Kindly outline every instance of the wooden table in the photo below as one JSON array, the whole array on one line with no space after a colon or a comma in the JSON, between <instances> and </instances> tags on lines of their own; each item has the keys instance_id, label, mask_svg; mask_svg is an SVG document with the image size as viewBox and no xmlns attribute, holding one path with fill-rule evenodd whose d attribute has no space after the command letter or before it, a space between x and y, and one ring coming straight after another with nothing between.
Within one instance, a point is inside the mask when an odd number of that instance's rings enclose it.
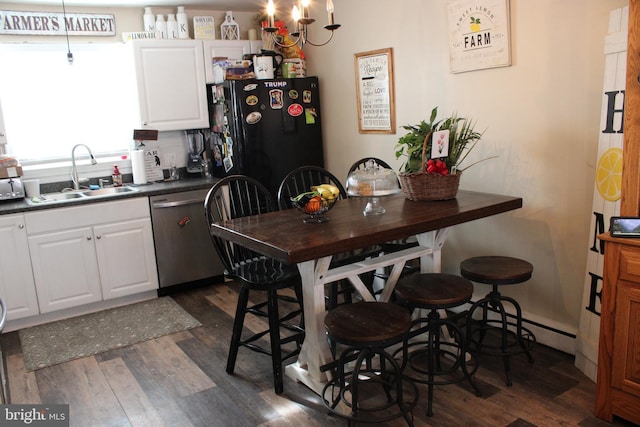
<instances>
[{"instance_id":1,"label":"wooden table","mask_svg":"<svg viewBox=\"0 0 640 427\"><path fill-rule=\"evenodd\" d=\"M286 367L287 375L303 383L320 394L328 375L320 371L321 366L332 361L323 324L325 312L324 285L340 279L349 279L365 300L375 300L357 275L383 267L394 266L379 300L388 301L406 261L419 258L422 272L440 272L441 248L451 226L521 208L522 198L475 192L460 191L455 199L446 201L416 202L408 200L401 194L381 199L387 213L377 216L364 216L362 212L366 204L366 199L353 198L339 201L327 215L330 221L317 224L302 223L303 215L295 209L235 219L214 224L212 232L216 235L286 263L297 263L302 279L305 322L305 340L297 362ZM354 250L415 235L419 246L329 270L332 254Z\"/></svg>"}]
</instances>

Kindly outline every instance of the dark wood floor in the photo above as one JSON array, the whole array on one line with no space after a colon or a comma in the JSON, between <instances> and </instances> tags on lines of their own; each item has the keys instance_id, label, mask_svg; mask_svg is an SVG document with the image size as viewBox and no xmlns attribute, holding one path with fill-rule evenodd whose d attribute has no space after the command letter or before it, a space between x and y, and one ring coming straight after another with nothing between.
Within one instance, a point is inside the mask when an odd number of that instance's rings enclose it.
<instances>
[{"instance_id":1,"label":"dark wood floor","mask_svg":"<svg viewBox=\"0 0 640 427\"><path fill-rule=\"evenodd\" d=\"M285 394L277 395L273 392L269 357L240 349L235 376L224 373L236 296L235 284L211 286L174 295L175 300L202 323L202 327L31 372L25 370L19 339L16 331L1 336L8 365L11 403L69 403L71 426L208 426L342 426L345 422L327 415L317 396L304 386L285 378ZM501 361L494 358L482 359L476 378L483 395L477 398L466 383L437 387L434 399L434 416L430 418L425 415L426 388L420 386L420 401L414 412L416 426L584 426L631 426L620 419L610 424L593 417L595 385L574 367L572 356L538 345L533 350L534 365L528 364L524 356L513 359L513 387L505 387ZM384 424L391 426L406 425L401 419ZM261 328L259 321L252 321L251 328Z\"/></svg>"}]
</instances>

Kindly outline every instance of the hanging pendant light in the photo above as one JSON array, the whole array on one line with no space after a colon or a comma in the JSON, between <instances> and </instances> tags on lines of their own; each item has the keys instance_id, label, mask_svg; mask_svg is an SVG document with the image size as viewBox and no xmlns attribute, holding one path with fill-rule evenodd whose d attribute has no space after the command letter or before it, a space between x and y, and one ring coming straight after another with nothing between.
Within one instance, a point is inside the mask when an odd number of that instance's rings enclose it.
<instances>
[{"instance_id":1,"label":"hanging pendant light","mask_svg":"<svg viewBox=\"0 0 640 427\"><path fill-rule=\"evenodd\" d=\"M65 32L68 51L67 54L67 60L71 66L71 64L73 64L74 59L72 53L70 49L69 38L68 30L67 26L66 11L64 0L62 0L63 15Z\"/></svg>"}]
</instances>

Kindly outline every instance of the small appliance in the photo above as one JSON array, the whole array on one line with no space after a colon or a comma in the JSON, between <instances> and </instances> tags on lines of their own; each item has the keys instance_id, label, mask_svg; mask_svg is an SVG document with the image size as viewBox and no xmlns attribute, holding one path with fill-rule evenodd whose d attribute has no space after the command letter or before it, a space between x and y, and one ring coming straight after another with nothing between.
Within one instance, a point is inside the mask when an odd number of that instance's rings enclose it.
<instances>
[{"instance_id":1,"label":"small appliance","mask_svg":"<svg viewBox=\"0 0 640 427\"><path fill-rule=\"evenodd\" d=\"M187 140L188 152L186 169L189 174L200 174L202 171L202 154L204 150L204 136L200 130L187 130L185 132Z\"/></svg>"},{"instance_id":2,"label":"small appliance","mask_svg":"<svg viewBox=\"0 0 640 427\"><path fill-rule=\"evenodd\" d=\"M22 181L20 177L10 177L8 178L0 178L0 200L4 200L21 199L25 197L24 189Z\"/></svg>"}]
</instances>

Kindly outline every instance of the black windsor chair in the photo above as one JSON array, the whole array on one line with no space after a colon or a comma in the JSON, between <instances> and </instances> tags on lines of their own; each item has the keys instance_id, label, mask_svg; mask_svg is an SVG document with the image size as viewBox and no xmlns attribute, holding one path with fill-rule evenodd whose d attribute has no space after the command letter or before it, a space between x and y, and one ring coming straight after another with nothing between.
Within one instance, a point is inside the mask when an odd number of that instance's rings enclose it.
<instances>
[{"instance_id":1,"label":"black windsor chair","mask_svg":"<svg viewBox=\"0 0 640 427\"><path fill-rule=\"evenodd\" d=\"M233 374L239 348L243 347L271 356L275 391L279 394L283 392L283 361L295 356L299 353L304 336L301 296L301 281L296 265L287 265L257 253L234 243L211 234L212 240L225 268L225 277L240 282L240 288L226 370L228 374ZM205 200L205 212L209 226L217 221L253 215L257 215L276 210L276 204L269 192L260 182L247 176L233 175L221 179L210 189ZM268 329L243 338L243 325L246 314L268 318ZM249 301L250 292L266 293L266 301L250 306ZM268 334L270 342L270 348L261 347L258 340ZM293 289L296 297L279 294L278 291L286 288ZM288 313L282 316L279 313L279 301L288 306ZM299 324L293 324L294 318L299 318ZM296 306L291 309L291 303Z\"/></svg>"}]
</instances>

